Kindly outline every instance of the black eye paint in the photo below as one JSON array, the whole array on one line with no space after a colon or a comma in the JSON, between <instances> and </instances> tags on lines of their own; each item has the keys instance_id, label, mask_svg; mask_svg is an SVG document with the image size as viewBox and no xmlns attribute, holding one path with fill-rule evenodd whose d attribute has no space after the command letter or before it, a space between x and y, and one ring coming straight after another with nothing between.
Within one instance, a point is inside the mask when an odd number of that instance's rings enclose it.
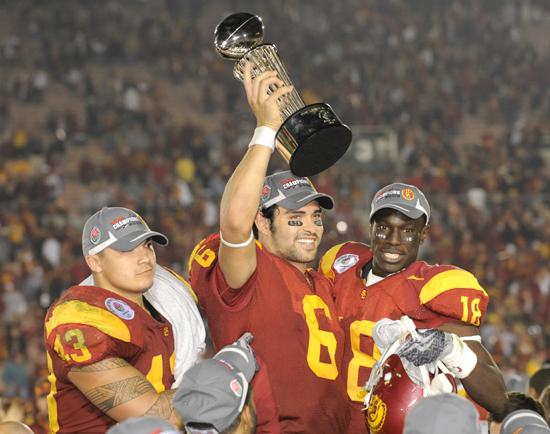
<instances>
[{"instance_id":1,"label":"black eye paint","mask_svg":"<svg viewBox=\"0 0 550 434\"><path fill-rule=\"evenodd\" d=\"M288 223L289 226L302 226L303 224L303 222L298 220L289 220Z\"/></svg>"},{"instance_id":2,"label":"black eye paint","mask_svg":"<svg viewBox=\"0 0 550 434\"><path fill-rule=\"evenodd\" d=\"M323 221L320 219L316 220L314 220L314 224L317 226L323 226Z\"/></svg>"}]
</instances>

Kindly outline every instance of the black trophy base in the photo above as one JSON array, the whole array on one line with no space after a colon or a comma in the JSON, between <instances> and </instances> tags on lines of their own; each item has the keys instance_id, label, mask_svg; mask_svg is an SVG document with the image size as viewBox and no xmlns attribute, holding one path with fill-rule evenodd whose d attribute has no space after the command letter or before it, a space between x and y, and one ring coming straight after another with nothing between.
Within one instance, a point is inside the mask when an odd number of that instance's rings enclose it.
<instances>
[{"instance_id":1,"label":"black trophy base","mask_svg":"<svg viewBox=\"0 0 550 434\"><path fill-rule=\"evenodd\" d=\"M285 121L277 133L277 138L289 152L291 156L289 161L290 169L295 175L305 177L317 174L328 168L338 161L345 153L350 145L352 136L350 129L342 123L329 105L324 103L318 103L306 106L296 112Z\"/></svg>"}]
</instances>

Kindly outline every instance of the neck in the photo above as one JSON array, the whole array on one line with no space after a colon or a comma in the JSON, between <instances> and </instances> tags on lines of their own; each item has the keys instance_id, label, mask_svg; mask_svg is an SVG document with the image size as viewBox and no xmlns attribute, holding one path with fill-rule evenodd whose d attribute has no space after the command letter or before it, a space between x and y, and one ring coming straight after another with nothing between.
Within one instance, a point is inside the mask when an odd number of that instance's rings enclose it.
<instances>
[{"instance_id":1,"label":"neck","mask_svg":"<svg viewBox=\"0 0 550 434\"><path fill-rule=\"evenodd\" d=\"M137 304L143 308L145 308L143 294L139 292L134 292L128 291L115 287L100 274L93 273L94 280L94 284L99 287L112 292L129 300Z\"/></svg>"}]
</instances>

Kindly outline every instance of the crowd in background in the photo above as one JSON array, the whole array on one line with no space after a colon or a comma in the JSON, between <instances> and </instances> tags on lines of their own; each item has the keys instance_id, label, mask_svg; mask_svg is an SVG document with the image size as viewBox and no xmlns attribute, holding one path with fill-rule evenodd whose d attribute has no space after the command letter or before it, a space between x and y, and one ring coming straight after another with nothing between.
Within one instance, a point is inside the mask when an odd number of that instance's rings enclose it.
<instances>
[{"instance_id":1,"label":"crowd in background","mask_svg":"<svg viewBox=\"0 0 550 434\"><path fill-rule=\"evenodd\" d=\"M473 0L360 0L301 2L286 0L258 4L236 0L198 2L191 0L106 0L91 4L66 0L46 4L35 0L7 0L0 7L0 324L0 412L20 411L38 433L45 420L45 358L42 343L44 309L64 290L88 275L81 253L81 230L86 217L104 205L122 205L139 211L151 225L170 236L170 246L158 250L159 262L186 274L187 257L198 240L217 229L220 197L225 184L250 139L255 124L240 85L232 76L232 63L217 56L213 47L213 28L227 13L250 11L264 17L265 41L275 43L296 87L306 102L327 101L348 126L383 128L396 133L399 154L388 164L362 164L351 156L313 179L318 189L334 195L337 209L327 214L322 250L348 239L368 241L368 210L373 193L382 185L397 180L414 183L426 193L434 211L429 238L420 255L430 262L455 264L473 272L492 298L481 332L485 343L503 370L511 389L523 389L526 377L550 357L550 61L547 38L550 10L546 1L495 0L480 2ZM285 167L281 159L274 158L273 169Z\"/></svg>"}]
</instances>

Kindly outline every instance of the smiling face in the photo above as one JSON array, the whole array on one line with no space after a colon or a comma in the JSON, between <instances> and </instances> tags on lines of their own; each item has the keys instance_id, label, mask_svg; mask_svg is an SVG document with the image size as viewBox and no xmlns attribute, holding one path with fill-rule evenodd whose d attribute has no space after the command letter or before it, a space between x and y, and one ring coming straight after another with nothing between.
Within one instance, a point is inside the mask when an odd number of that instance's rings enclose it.
<instances>
[{"instance_id":1,"label":"smiling face","mask_svg":"<svg viewBox=\"0 0 550 434\"><path fill-rule=\"evenodd\" d=\"M136 302L142 306L142 294L152 286L156 267L156 257L153 245L153 241L150 239L145 241L131 251L123 252L117 251L111 248L107 248L97 255L87 256L86 260L94 275L95 284L100 287L109 290Z\"/></svg>"},{"instance_id":2,"label":"smiling face","mask_svg":"<svg viewBox=\"0 0 550 434\"><path fill-rule=\"evenodd\" d=\"M305 271L308 265L315 259L324 230L322 222L322 210L316 200L297 210L292 210L280 207L276 209L272 224L268 219L258 214L256 221L259 233L259 241L272 253L287 260L301 270Z\"/></svg>"},{"instance_id":3,"label":"smiling face","mask_svg":"<svg viewBox=\"0 0 550 434\"><path fill-rule=\"evenodd\" d=\"M377 212L373 217L371 224L370 231L373 255L373 274L384 277L402 270L416 260L420 244L423 242L427 235L428 226L425 225L425 217L421 217L417 219L411 219L400 212L389 208L385 208Z\"/></svg>"}]
</instances>

